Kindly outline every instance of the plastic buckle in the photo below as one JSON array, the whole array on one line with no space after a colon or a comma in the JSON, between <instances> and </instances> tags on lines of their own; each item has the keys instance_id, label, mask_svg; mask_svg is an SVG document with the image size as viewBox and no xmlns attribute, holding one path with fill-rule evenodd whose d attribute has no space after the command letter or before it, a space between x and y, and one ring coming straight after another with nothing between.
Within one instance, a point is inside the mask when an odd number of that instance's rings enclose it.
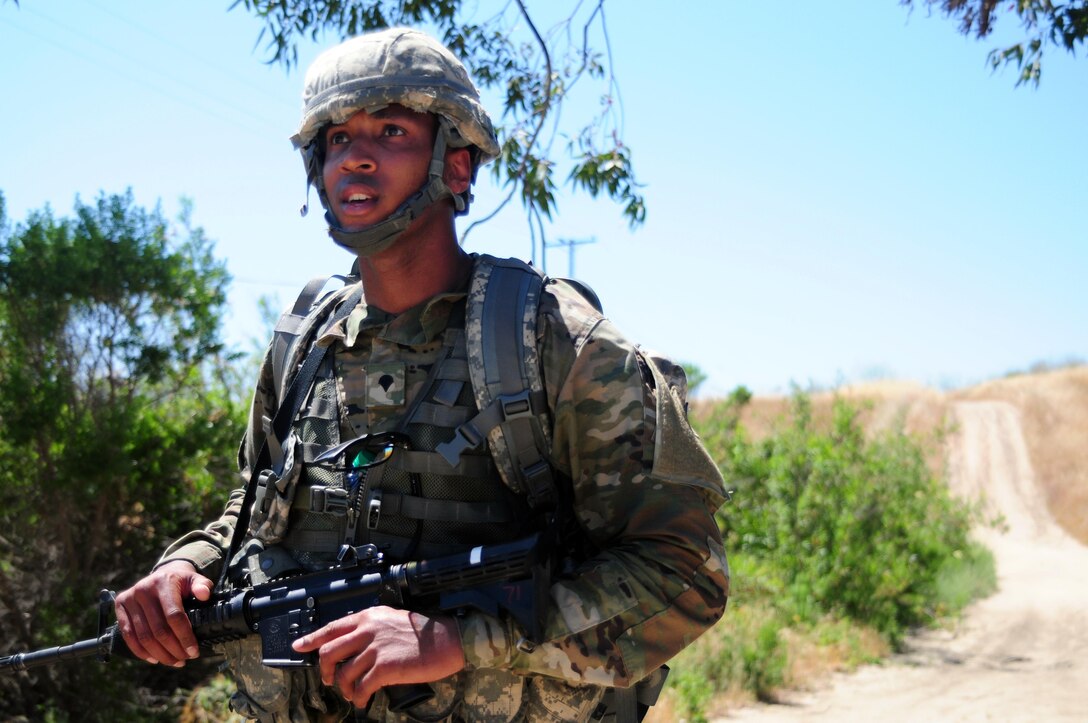
<instances>
[{"instance_id":1,"label":"plastic buckle","mask_svg":"<svg viewBox=\"0 0 1088 723\"><path fill-rule=\"evenodd\" d=\"M552 468L546 460L540 460L521 469L527 487L526 492L529 504L533 510L550 509L555 505L554 477L552 473Z\"/></svg>"},{"instance_id":2,"label":"plastic buckle","mask_svg":"<svg viewBox=\"0 0 1088 723\"><path fill-rule=\"evenodd\" d=\"M455 467L459 462L462 454L466 449L476 449L483 441L483 437L471 423L465 423L456 428L454 437L450 441L439 444L435 449L451 467Z\"/></svg>"},{"instance_id":3,"label":"plastic buckle","mask_svg":"<svg viewBox=\"0 0 1088 723\"><path fill-rule=\"evenodd\" d=\"M504 421L509 421L515 419L530 417L533 413L529 390L527 389L516 394L510 395L499 395L497 398L500 404Z\"/></svg>"},{"instance_id":4,"label":"plastic buckle","mask_svg":"<svg viewBox=\"0 0 1088 723\"><path fill-rule=\"evenodd\" d=\"M345 488L337 487L315 486L310 488L310 511L320 513L338 515L346 515L348 510L348 492Z\"/></svg>"},{"instance_id":5,"label":"plastic buckle","mask_svg":"<svg viewBox=\"0 0 1088 723\"><path fill-rule=\"evenodd\" d=\"M272 470L266 470L259 475L255 495L255 508L259 510L262 514L267 514L272 502L274 495L269 492L274 489L279 479L278 475Z\"/></svg>"}]
</instances>

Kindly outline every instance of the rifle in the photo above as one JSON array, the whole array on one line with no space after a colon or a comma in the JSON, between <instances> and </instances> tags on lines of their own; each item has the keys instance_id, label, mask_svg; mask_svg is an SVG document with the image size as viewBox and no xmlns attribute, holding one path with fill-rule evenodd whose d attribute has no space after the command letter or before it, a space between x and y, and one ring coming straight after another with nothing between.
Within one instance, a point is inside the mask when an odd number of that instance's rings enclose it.
<instances>
[{"instance_id":1,"label":"rifle","mask_svg":"<svg viewBox=\"0 0 1088 723\"><path fill-rule=\"evenodd\" d=\"M336 619L381 604L404 609L419 601L438 598L438 608L446 612L472 607L493 615L505 611L529 632L532 640L540 641L542 604L547 592L538 533L514 542L477 547L467 552L428 560L386 566L375 545L341 548L338 565L329 569L271 581L235 591L214 593L208 601L188 600L185 609L202 649L257 633L262 639L262 664L276 668L310 667L317 664L317 652L297 653L290 644ZM113 605L113 593L104 589L99 595L99 636L68 645L0 656L0 674L11 674L54 663L94 656L107 663L113 653L133 659L116 624L106 627ZM385 688L392 710L403 710L434 695L429 685L393 685Z\"/></svg>"}]
</instances>

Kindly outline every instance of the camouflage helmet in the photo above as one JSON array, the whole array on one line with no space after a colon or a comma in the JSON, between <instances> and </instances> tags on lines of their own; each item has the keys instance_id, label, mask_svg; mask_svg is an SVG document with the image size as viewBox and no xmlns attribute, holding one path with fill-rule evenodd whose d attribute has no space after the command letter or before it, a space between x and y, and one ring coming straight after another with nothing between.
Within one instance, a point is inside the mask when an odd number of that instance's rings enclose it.
<instances>
[{"instance_id":1,"label":"camouflage helmet","mask_svg":"<svg viewBox=\"0 0 1088 723\"><path fill-rule=\"evenodd\" d=\"M421 210L440 198L453 197L457 212L464 212L471 197L467 190L462 196L453 196L441 178L445 147L469 147L473 155L473 170L498 156L499 148L493 125L463 64L443 45L425 33L407 28L393 28L352 38L320 54L309 67L304 82L302 118L297 132L290 139L303 156L308 182L317 188L334 240L357 253L373 253L389 245ZM329 210L322 177L323 149L320 136L328 125L344 123L360 109L372 112L396 103L417 111L438 115L439 126L429 180L420 191L383 222L361 232L343 232Z\"/></svg>"}]
</instances>

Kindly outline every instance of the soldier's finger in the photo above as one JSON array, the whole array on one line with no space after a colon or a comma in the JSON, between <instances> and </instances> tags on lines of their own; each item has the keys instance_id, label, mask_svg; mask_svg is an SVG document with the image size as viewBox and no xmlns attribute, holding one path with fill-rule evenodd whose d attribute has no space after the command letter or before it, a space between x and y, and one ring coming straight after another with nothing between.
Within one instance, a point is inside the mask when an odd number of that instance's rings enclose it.
<instances>
[{"instance_id":1,"label":"soldier's finger","mask_svg":"<svg viewBox=\"0 0 1088 723\"><path fill-rule=\"evenodd\" d=\"M354 629L354 624L349 620L355 616L348 617L335 620L314 632L300 638L291 645L296 652L307 652L319 649L326 643L340 637Z\"/></svg>"},{"instance_id":2,"label":"soldier's finger","mask_svg":"<svg viewBox=\"0 0 1088 723\"><path fill-rule=\"evenodd\" d=\"M122 603L118 602L115 607L115 612L117 619L118 626L125 644L134 656L145 661L153 664L158 662L140 643L134 629L133 620Z\"/></svg>"},{"instance_id":3,"label":"soldier's finger","mask_svg":"<svg viewBox=\"0 0 1088 723\"><path fill-rule=\"evenodd\" d=\"M371 698L378 688L372 681L372 676L368 674L359 678L355 683L353 694L349 699L356 708L365 709L369 703Z\"/></svg>"},{"instance_id":4,"label":"soldier's finger","mask_svg":"<svg viewBox=\"0 0 1088 723\"><path fill-rule=\"evenodd\" d=\"M160 663L176 667L179 663L183 663L187 658L184 648L178 640L162 615L161 603L156 599L146 604L137 598L134 605L129 606L129 613L143 621L135 625L135 631L140 644L154 658Z\"/></svg>"},{"instance_id":5,"label":"soldier's finger","mask_svg":"<svg viewBox=\"0 0 1088 723\"><path fill-rule=\"evenodd\" d=\"M206 601L210 599L215 584L208 578L198 574L194 574L190 579L190 590L193 597L198 600L202 601Z\"/></svg>"},{"instance_id":6,"label":"soldier's finger","mask_svg":"<svg viewBox=\"0 0 1088 723\"><path fill-rule=\"evenodd\" d=\"M356 651L344 644L343 638L334 638L331 642L321 645L318 651L320 676L324 684L331 686L345 680L348 673L343 671ZM345 688L341 689L347 691L344 695L345 699L351 700L350 687Z\"/></svg>"},{"instance_id":7,"label":"soldier's finger","mask_svg":"<svg viewBox=\"0 0 1088 723\"><path fill-rule=\"evenodd\" d=\"M353 680L361 675L363 671L370 667L372 656L368 658L369 646L374 638L352 627L349 632L331 639L319 648L319 667L322 680L328 685L332 685L335 679L344 679L343 675ZM351 701L353 686L346 689L345 698Z\"/></svg>"},{"instance_id":8,"label":"soldier's finger","mask_svg":"<svg viewBox=\"0 0 1088 723\"><path fill-rule=\"evenodd\" d=\"M144 620L142 610L134 600L118 606L118 621L126 644L133 655L152 664L158 664L162 655L152 649L154 641Z\"/></svg>"},{"instance_id":9,"label":"soldier's finger","mask_svg":"<svg viewBox=\"0 0 1088 723\"><path fill-rule=\"evenodd\" d=\"M162 642L168 645L175 642L182 653L181 658L195 658L199 656L199 649L196 637L193 631L191 622L180 599L164 601L163 608L166 623L172 634L162 636Z\"/></svg>"},{"instance_id":10,"label":"soldier's finger","mask_svg":"<svg viewBox=\"0 0 1088 723\"><path fill-rule=\"evenodd\" d=\"M356 707L364 708L373 691L367 694L367 688L363 681L366 676L372 672L372 656L365 650L359 654L346 660L338 666L335 677L335 686L346 700L353 703Z\"/></svg>"}]
</instances>

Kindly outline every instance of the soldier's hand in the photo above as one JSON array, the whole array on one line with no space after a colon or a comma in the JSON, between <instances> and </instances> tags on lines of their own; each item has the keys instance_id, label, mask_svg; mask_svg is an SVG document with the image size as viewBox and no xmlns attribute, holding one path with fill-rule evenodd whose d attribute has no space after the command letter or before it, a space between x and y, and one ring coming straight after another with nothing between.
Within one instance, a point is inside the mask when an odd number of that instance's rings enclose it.
<instances>
[{"instance_id":1,"label":"soldier's hand","mask_svg":"<svg viewBox=\"0 0 1088 723\"><path fill-rule=\"evenodd\" d=\"M376 690L391 685L433 682L458 672L465 667L458 626L450 617L428 617L414 612L379 606L336 620L317 631L296 641L293 646L297 652L318 651L322 681L327 685L337 687L343 697L358 708L365 708Z\"/></svg>"},{"instance_id":2,"label":"soldier's hand","mask_svg":"<svg viewBox=\"0 0 1088 723\"><path fill-rule=\"evenodd\" d=\"M184 561L174 561L161 566L131 588L120 593L116 598L115 609L119 627L126 644L135 656L149 662L181 667L186 660L200 656L198 644L184 607L185 599L208 600L214 587L214 582L197 572L193 565Z\"/></svg>"}]
</instances>

